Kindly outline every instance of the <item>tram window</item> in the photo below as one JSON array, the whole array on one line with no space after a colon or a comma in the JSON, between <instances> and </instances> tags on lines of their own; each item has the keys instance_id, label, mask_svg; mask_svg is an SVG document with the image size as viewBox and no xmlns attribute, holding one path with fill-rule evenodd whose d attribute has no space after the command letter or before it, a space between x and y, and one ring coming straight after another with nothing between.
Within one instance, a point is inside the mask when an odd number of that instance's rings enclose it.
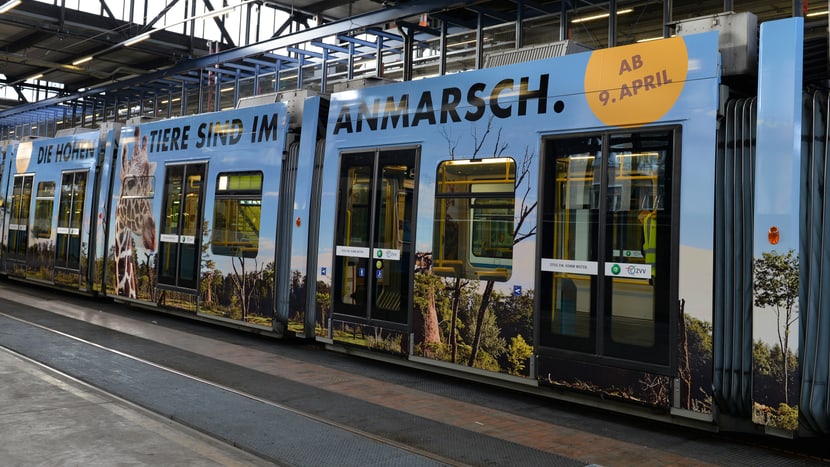
<instances>
[{"instance_id":1,"label":"tram window","mask_svg":"<svg viewBox=\"0 0 830 467\"><path fill-rule=\"evenodd\" d=\"M513 240L515 197L515 161L510 158L492 158L488 159L456 160L444 161L439 165L436 180L435 222L433 246L433 271L439 276L486 280L507 281L512 273Z\"/></svg>"},{"instance_id":2,"label":"tram window","mask_svg":"<svg viewBox=\"0 0 830 467\"><path fill-rule=\"evenodd\" d=\"M217 186L214 204L214 215L211 248L213 254L238 257L253 257L257 256L260 231L261 201L263 172L239 172L237 173L220 173L217 177Z\"/></svg>"},{"instance_id":3,"label":"tram window","mask_svg":"<svg viewBox=\"0 0 830 467\"><path fill-rule=\"evenodd\" d=\"M36 238L50 238L51 234L51 230L54 200L55 196L55 182L49 181L47 182L39 182L37 188L35 206L35 217L32 232Z\"/></svg>"}]
</instances>

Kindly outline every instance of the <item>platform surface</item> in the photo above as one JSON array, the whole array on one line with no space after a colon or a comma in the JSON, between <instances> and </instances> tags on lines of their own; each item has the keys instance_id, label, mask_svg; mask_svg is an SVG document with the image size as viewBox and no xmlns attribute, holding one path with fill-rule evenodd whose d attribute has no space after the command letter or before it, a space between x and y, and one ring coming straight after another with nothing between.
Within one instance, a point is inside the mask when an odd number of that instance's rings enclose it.
<instances>
[{"instance_id":1,"label":"platform surface","mask_svg":"<svg viewBox=\"0 0 830 467\"><path fill-rule=\"evenodd\" d=\"M248 466L273 465L260 458L166 419L43 367L33 362L0 348L0 453L0 464L7 466L30 465L74 465L81 466L104 465Z\"/></svg>"},{"instance_id":2,"label":"platform surface","mask_svg":"<svg viewBox=\"0 0 830 467\"><path fill-rule=\"evenodd\" d=\"M544 465L548 466L819 465L829 460L818 451L801 449L801 442L707 433L633 418L321 349L318 345L281 341L104 301L78 297L14 282L0 280L0 440L1 465L388 465Z\"/></svg>"}]
</instances>

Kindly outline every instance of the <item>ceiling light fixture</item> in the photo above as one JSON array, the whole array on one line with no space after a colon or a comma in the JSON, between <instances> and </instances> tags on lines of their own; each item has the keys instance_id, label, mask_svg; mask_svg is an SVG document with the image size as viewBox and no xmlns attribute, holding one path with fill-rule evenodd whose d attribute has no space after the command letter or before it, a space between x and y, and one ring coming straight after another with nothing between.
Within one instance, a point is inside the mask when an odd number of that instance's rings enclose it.
<instances>
[{"instance_id":1,"label":"ceiling light fixture","mask_svg":"<svg viewBox=\"0 0 830 467\"><path fill-rule=\"evenodd\" d=\"M73 67L74 66L77 66L90 61L94 58L93 57L92 55L85 57L72 62Z\"/></svg>"},{"instance_id":2,"label":"ceiling light fixture","mask_svg":"<svg viewBox=\"0 0 830 467\"><path fill-rule=\"evenodd\" d=\"M212 18L232 11L240 7L258 0L244 0L238 4L225 7L196 16L189 17L179 21L168 24L158 29L145 32L124 41L116 46L121 46L128 47L136 44L149 38L152 33L159 30L165 30L190 21L206 19Z\"/></svg>"},{"instance_id":3,"label":"ceiling light fixture","mask_svg":"<svg viewBox=\"0 0 830 467\"><path fill-rule=\"evenodd\" d=\"M823 11L818 11L806 14L806 17L813 17L825 15L828 15L828 10L821 10Z\"/></svg>"},{"instance_id":4,"label":"ceiling light fixture","mask_svg":"<svg viewBox=\"0 0 830 467\"><path fill-rule=\"evenodd\" d=\"M576 18L570 21L572 23L581 23L609 17L611 13L604 13ZM621 15L633 12L633 8L628 8L626 9L618 10L616 15Z\"/></svg>"},{"instance_id":5,"label":"ceiling light fixture","mask_svg":"<svg viewBox=\"0 0 830 467\"><path fill-rule=\"evenodd\" d=\"M148 39L153 31L150 31L143 33L133 37L127 40L122 43L123 46L127 47L131 46Z\"/></svg>"},{"instance_id":6,"label":"ceiling light fixture","mask_svg":"<svg viewBox=\"0 0 830 467\"><path fill-rule=\"evenodd\" d=\"M650 37L637 40L635 41L638 43L648 42L658 40L664 39L664 37L662 36L657 36L653 37Z\"/></svg>"},{"instance_id":7,"label":"ceiling light fixture","mask_svg":"<svg viewBox=\"0 0 830 467\"><path fill-rule=\"evenodd\" d=\"M44 75L43 73L39 73L37 74L32 76L26 79L26 81L31 81L38 80L44 77Z\"/></svg>"},{"instance_id":8,"label":"ceiling light fixture","mask_svg":"<svg viewBox=\"0 0 830 467\"><path fill-rule=\"evenodd\" d=\"M3 14L11 10L16 7L22 3L22 0L11 0L0 6L0 14Z\"/></svg>"}]
</instances>

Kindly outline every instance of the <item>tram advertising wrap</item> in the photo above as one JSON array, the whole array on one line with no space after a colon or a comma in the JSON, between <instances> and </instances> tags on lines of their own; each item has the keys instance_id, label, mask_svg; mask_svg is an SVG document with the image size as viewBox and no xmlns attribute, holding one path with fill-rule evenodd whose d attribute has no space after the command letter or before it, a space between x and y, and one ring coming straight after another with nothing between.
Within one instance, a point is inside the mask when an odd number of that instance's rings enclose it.
<instances>
[{"instance_id":1,"label":"tram advertising wrap","mask_svg":"<svg viewBox=\"0 0 830 467\"><path fill-rule=\"evenodd\" d=\"M4 226L4 269L9 275L77 290L91 291L93 262L90 253L98 225L92 221L92 212L98 205L97 186L103 180L98 170L106 148L117 135L110 129L104 128L100 131L84 131L76 134L48 139L38 139L19 142L13 152L9 151L10 159L4 184L8 194L6 198L6 222Z\"/></svg>"},{"instance_id":2,"label":"tram advertising wrap","mask_svg":"<svg viewBox=\"0 0 830 467\"><path fill-rule=\"evenodd\" d=\"M788 435L830 433L828 293L823 288L830 262L823 249L826 228L827 92L803 90L803 20L795 18L764 23L760 31L758 76L722 78L718 31L317 96L306 90L275 93L274 103L207 114L81 130L57 137L3 142L0 271L10 278L86 293L275 337L311 339L328 349L381 359L676 423Z\"/></svg>"},{"instance_id":3,"label":"tram advertising wrap","mask_svg":"<svg viewBox=\"0 0 830 467\"><path fill-rule=\"evenodd\" d=\"M671 336L678 325L678 299L685 299L685 314L703 326L711 326L712 283L692 271L713 269L712 236L694 232L712 232L713 175L719 78L717 34L706 34L615 48L545 60L334 94L330 107L323 186L322 219L335 219L334 225L321 225L319 281L331 290L331 308L317 311L332 320L320 339L408 355L418 362L490 371L508 379L595 392L668 410L678 359ZM710 412L710 384L701 375L711 374L710 360L685 380L683 410Z\"/></svg>"},{"instance_id":4,"label":"tram advertising wrap","mask_svg":"<svg viewBox=\"0 0 830 467\"><path fill-rule=\"evenodd\" d=\"M276 215L279 200L281 165L287 131L285 105L278 103L267 106L176 119L124 127L116 160L110 224L110 249L107 253L108 268L107 293L128 299L151 303L183 311L270 329L274 327L274 305L273 301Z\"/></svg>"}]
</instances>

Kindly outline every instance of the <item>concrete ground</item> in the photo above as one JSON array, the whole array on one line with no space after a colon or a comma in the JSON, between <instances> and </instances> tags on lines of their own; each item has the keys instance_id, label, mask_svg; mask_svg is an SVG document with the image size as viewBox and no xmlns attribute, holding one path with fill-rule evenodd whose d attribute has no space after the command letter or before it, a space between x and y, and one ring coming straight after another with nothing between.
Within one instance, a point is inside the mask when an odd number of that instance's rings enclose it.
<instances>
[{"instance_id":1,"label":"concrete ground","mask_svg":"<svg viewBox=\"0 0 830 467\"><path fill-rule=\"evenodd\" d=\"M0 280L0 348L7 348L63 373L57 373L2 350L0 357L0 465L263 465L263 459L278 465L319 466L533 465L578 467L593 464L606 466L819 465L828 462L825 446L765 437L713 434L615 414L432 373L322 350L319 346L281 341L132 308L104 300L91 300Z\"/></svg>"},{"instance_id":2,"label":"concrete ground","mask_svg":"<svg viewBox=\"0 0 830 467\"><path fill-rule=\"evenodd\" d=\"M10 352L0 346L0 451L0 463L4 466L49 465L58 466L130 465L207 466L243 466L274 465L259 458L121 400Z\"/></svg>"}]
</instances>

